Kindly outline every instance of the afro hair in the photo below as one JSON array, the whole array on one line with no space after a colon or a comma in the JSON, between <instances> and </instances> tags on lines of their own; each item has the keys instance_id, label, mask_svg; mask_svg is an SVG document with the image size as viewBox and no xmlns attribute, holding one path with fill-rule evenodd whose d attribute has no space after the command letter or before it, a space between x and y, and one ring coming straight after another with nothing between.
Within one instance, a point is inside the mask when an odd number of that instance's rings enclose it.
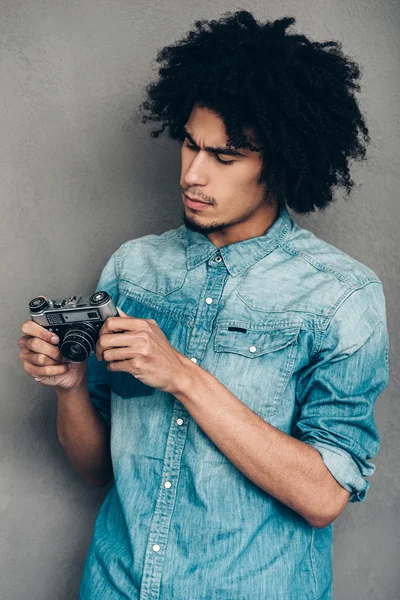
<instances>
[{"instance_id":1,"label":"afro hair","mask_svg":"<svg viewBox=\"0 0 400 600\"><path fill-rule=\"evenodd\" d=\"M368 129L353 92L359 91L360 67L342 52L340 43L335 41L315 42L303 35L286 33L286 29L296 21L294 17L286 17L260 24L247 10L225 13L219 20L195 21L195 28L182 39L158 51L156 60L160 65L157 79L146 86L145 97L139 107L139 119L144 124L149 121L161 123L161 128L151 132L151 137L158 137L167 127L170 138L184 142L184 127L195 104L211 110L221 118L225 126L229 147L257 150L246 135L250 128L255 133L263 162L258 184L265 183L270 194L280 203L285 203L296 212L304 214L325 208L333 199L333 186L344 186L348 196L354 184L349 171L349 159L360 160L366 157L365 143L370 141Z\"/></svg>"}]
</instances>

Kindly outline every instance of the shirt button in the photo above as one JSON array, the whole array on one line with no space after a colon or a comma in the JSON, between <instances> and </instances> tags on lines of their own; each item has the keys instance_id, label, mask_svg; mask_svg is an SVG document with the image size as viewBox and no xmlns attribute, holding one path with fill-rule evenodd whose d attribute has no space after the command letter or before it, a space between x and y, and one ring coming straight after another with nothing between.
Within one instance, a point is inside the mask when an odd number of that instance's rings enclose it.
<instances>
[{"instance_id":1,"label":"shirt button","mask_svg":"<svg viewBox=\"0 0 400 600\"><path fill-rule=\"evenodd\" d=\"M253 353L256 352L257 349L256 346L251 346L249 349L249 351Z\"/></svg>"},{"instance_id":2,"label":"shirt button","mask_svg":"<svg viewBox=\"0 0 400 600\"><path fill-rule=\"evenodd\" d=\"M222 257L218 255L217 257L216 255L215 261L219 263L220 262L222 261Z\"/></svg>"},{"instance_id":3,"label":"shirt button","mask_svg":"<svg viewBox=\"0 0 400 600\"><path fill-rule=\"evenodd\" d=\"M164 487L169 489L170 487L171 489L172 483L170 481L166 481L164 484Z\"/></svg>"},{"instance_id":4,"label":"shirt button","mask_svg":"<svg viewBox=\"0 0 400 600\"><path fill-rule=\"evenodd\" d=\"M183 419L179 418L178 417L177 421L176 421L178 425L183 425L184 422Z\"/></svg>"},{"instance_id":5,"label":"shirt button","mask_svg":"<svg viewBox=\"0 0 400 600\"><path fill-rule=\"evenodd\" d=\"M207 304L211 304L213 301L211 297L207 297L209 298L206 298L206 302Z\"/></svg>"},{"instance_id":6,"label":"shirt button","mask_svg":"<svg viewBox=\"0 0 400 600\"><path fill-rule=\"evenodd\" d=\"M197 359L194 357L190 359L192 362L197 363Z\"/></svg>"},{"instance_id":7,"label":"shirt button","mask_svg":"<svg viewBox=\"0 0 400 600\"><path fill-rule=\"evenodd\" d=\"M160 546L158 544L154 544L152 548L154 550L152 551L158 552L160 550Z\"/></svg>"}]
</instances>

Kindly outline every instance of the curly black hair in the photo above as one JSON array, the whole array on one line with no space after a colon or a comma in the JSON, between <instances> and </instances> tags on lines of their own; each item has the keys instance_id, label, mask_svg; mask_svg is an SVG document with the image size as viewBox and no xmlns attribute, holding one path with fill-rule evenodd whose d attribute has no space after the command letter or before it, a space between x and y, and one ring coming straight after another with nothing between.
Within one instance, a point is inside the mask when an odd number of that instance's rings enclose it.
<instances>
[{"instance_id":1,"label":"curly black hair","mask_svg":"<svg viewBox=\"0 0 400 600\"><path fill-rule=\"evenodd\" d=\"M146 98L139 106L139 119L144 124L150 121L162 122L162 128L151 132L151 137L158 137L168 126L169 138L183 142L185 137L183 128L189 117L194 104L211 110L223 120L230 145L235 148L245 147L256 150L246 132L251 127L261 147L262 168L258 183L266 183L269 193L280 203L284 202L297 213L309 213L324 208L333 200L332 189L335 185L343 186L349 194L354 184L349 172L349 159L365 159L365 142L370 142L369 132L354 95L355 90L359 92L360 67L342 52L340 41L315 42L303 35L286 33L286 29L296 21L288 16L262 24L247 10L225 13L219 20L195 21L195 29L182 39L158 51L156 61L161 64L158 79L145 86Z\"/></svg>"}]
</instances>

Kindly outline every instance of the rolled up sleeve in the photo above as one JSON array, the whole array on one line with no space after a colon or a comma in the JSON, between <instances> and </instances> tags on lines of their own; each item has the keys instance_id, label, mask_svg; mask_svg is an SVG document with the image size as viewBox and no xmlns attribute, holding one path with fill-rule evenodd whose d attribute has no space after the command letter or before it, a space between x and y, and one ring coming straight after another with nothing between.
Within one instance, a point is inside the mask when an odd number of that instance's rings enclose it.
<instances>
[{"instance_id":1,"label":"rolled up sleeve","mask_svg":"<svg viewBox=\"0 0 400 600\"><path fill-rule=\"evenodd\" d=\"M321 336L315 359L302 372L298 379L296 396L300 406L300 416L293 430L294 437L313 446L320 454L327 468L342 487L350 492L349 502L363 501L370 484L365 478L375 473L375 465L369 461L376 456L380 446L380 439L374 417L374 408L377 398L387 385L389 377L388 353L389 347L387 327L385 301L381 282L372 281L349 294L337 307L325 331Z\"/></svg>"},{"instance_id":2,"label":"rolled up sleeve","mask_svg":"<svg viewBox=\"0 0 400 600\"><path fill-rule=\"evenodd\" d=\"M111 378L112 374L107 368L107 363L104 361L98 361L94 353L91 353L87 362L87 378L90 398L92 403L97 411L105 421L110 428L111 426ZM119 297L117 268L118 254L118 249L111 257L103 269L97 286L96 291L104 290L108 292L113 299L115 305L117 304Z\"/></svg>"}]
</instances>

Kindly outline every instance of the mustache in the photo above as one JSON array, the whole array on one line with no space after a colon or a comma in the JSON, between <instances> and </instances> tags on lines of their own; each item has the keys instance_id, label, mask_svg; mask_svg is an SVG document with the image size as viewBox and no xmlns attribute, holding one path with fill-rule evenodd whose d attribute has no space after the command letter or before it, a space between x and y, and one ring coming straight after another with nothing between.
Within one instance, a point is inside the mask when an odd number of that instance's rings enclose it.
<instances>
[{"instance_id":1,"label":"mustache","mask_svg":"<svg viewBox=\"0 0 400 600\"><path fill-rule=\"evenodd\" d=\"M189 198L193 200L205 203L212 204L213 204L213 202L212 200L204 199L195 195L188 194L186 191L182 190L182 193Z\"/></svg>"}]
</instances>

